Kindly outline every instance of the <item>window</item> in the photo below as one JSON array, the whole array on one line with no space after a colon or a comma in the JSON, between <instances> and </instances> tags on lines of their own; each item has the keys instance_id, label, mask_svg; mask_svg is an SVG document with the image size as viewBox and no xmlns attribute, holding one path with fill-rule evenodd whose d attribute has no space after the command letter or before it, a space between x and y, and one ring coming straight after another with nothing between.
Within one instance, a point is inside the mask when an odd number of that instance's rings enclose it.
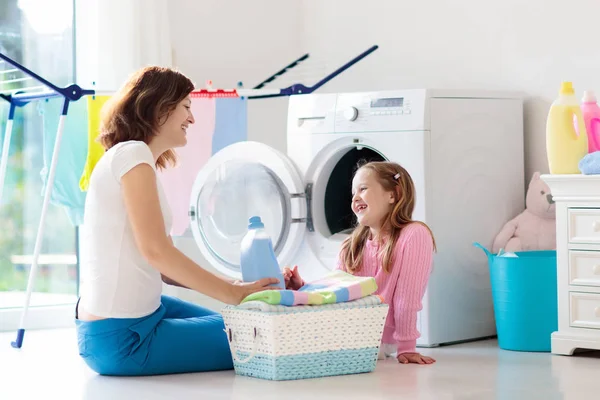
<instances>
[{"instance_id":1,"label":"window","mask_svg":"<svg viewBox=\"0 0 600 400\"><path fill-rule=\"evenodd\" d=\"M25 299L25 294L43 200L43 181L40 175L44 168L44 129L50 129L49 121L44 122L41 111L56 108L52 102L63 102L59 98L46 101L37 101L17 109L13 125L8 166L0 208L0 330L15 330ZM61 87L74 83L73 0L2 0L0 4L0 52ZM72 309L78 294L78 264L76 254L76 229L70 221L64 208L50 202L47 213L42 249L27 324L28 328L53 326L72 319ZM25 76L20 73L7 71L15 68L6 63L0 64L0 93L7 93L26 86L38 84L19 80ZM0 139L4 138L9 107L7 102L0 98ZM46 307L58 307L65 310L61 320Z\"/></svg>"}]
</instances>

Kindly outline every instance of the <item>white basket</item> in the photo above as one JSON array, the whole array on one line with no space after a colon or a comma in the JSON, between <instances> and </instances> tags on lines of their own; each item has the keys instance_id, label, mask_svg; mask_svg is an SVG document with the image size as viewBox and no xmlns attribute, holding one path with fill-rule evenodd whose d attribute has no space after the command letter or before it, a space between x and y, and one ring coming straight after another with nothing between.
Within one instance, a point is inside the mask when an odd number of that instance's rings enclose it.
<instances>
[{"instance_id":1,"label":"white basket","mask_svg":"<svg viewBox=\"0 0 600 400\"><path fill-rule=\"evenodd\" d=\"M373 371L376 365L378 353L388 309L386 304L365 305L363 301L316 306L282 307L276 312L242 309L238 307L226 307L222 312L237 374L273 380L285 380L368 372Z\"/></svg>"}]
</instances>

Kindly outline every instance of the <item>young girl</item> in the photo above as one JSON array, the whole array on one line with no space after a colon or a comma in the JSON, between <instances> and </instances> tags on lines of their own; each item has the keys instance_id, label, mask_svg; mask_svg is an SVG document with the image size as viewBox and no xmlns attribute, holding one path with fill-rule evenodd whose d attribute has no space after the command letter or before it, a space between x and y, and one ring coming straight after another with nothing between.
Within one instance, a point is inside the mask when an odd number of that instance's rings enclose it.
<instances>
[{"instance_id":1,"label":"young girl","mask_svg":"<svg viewBox=\"0 0 600 400\"><path fill-rule=\"evenodd\" d=\"M435 244L431 231L425 224L411 220L415 204L415 191L413 182L407 171L395 162L370 162L359 168L354 177L352 187L353 194L351 207L358 220L358 225L351 235L343 243L336 268L358 276L374 276L378 287L377 294L381 295L389 306L389 311L385 325L381 349L388 355L397 352L397 360L402 363L430 364L436 362L432 358L421 355L416 350L416 340L420 335L417 329L417 313L422 307L421 303L430 275ZM296 267L292 270L285 268L284 275L288 287L297 289L303 284Z\"/></svg>"}]
</instances>

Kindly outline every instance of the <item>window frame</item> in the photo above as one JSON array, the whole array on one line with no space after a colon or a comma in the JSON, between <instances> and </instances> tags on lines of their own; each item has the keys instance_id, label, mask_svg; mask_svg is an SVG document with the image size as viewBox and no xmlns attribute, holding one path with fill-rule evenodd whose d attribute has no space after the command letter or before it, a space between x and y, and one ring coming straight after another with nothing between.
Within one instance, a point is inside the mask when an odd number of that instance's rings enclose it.
<instances>
[{"instance_id":1,"label":"window frame","mask_svg":"<svg viewBox=\"0 0 600 400\"><path fill-rule=\"evenodd\" d=\"M70 225L74 231L74 242L73 247L76 260L75 267L76 293L73 301L60 304L52 304L36 306L32 306L30 302L23 328L28 329L46 329L68 327L74 326L74 310L77 299L79 297L80 281L79 232L79 227ZM24 310L26 292L17 291L22 294L23 299L22 304L17 307L3 307L0 303L0 332L16 331L17 329L21 328L20 323ZM72 59L72 64L70 74L70 83L76 82L77 76L77 52L76 31L77 27L76 20L76 0L70 1L72 9L72 20L70 21L71 43L71 47L70 51ZM22 50L26 45L27 39L23 37L21 41ZM19 23L24 24L25 17L22 13ZM48 236L48 232L46 229L43 240L47 240ZM28 171L28 173L36 175L36 171ZM5 190L3 198L9 194ZM39 266L36 278L39 279ZM37 235L37 228L38 224L36 222L35 226ZM17 4L19 0L11 0ZM10 141L14 141L14 134ZM24 223L24 230L26 225L30 225ZM22 206L25 212L26 207ZM2 137L5 132L1 132ZM45 223L48 224L47 217ZM28 272L27 277L32 272ZM27 122L24 120L25 127Z\"/></svg>"}]
</instances>

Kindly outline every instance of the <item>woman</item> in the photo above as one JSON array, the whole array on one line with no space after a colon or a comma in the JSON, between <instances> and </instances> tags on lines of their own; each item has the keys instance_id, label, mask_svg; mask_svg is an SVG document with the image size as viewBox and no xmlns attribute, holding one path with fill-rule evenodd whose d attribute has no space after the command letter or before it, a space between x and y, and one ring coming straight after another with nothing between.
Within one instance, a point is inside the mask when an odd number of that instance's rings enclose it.
<instances>
[{"instance_id":1,"label":"woman","mask_svg":"<svg viewBox=\"0 0 600 400\"><path fill-rule=\"evenodd\" d=\"M165 168L177 160L173 149L186 145L186 128L195 121L190 109L193 83L181 73L167 68L149 67L137 71L103 109L100 142L107 150L92 172L87 195L81 245L82 290L76 313L80 354L94 371L104 375L147 375L232 369L232 360L221 316L215 312L161 294L163 281L192 289L229 304L239 304L248 294L268 288L277 279L265 279L247 284L234 282L218 277L203 269L175 248L169 236L172 218L165 195L157 179L157 168Z\"/></svg>"}]
</instances>

